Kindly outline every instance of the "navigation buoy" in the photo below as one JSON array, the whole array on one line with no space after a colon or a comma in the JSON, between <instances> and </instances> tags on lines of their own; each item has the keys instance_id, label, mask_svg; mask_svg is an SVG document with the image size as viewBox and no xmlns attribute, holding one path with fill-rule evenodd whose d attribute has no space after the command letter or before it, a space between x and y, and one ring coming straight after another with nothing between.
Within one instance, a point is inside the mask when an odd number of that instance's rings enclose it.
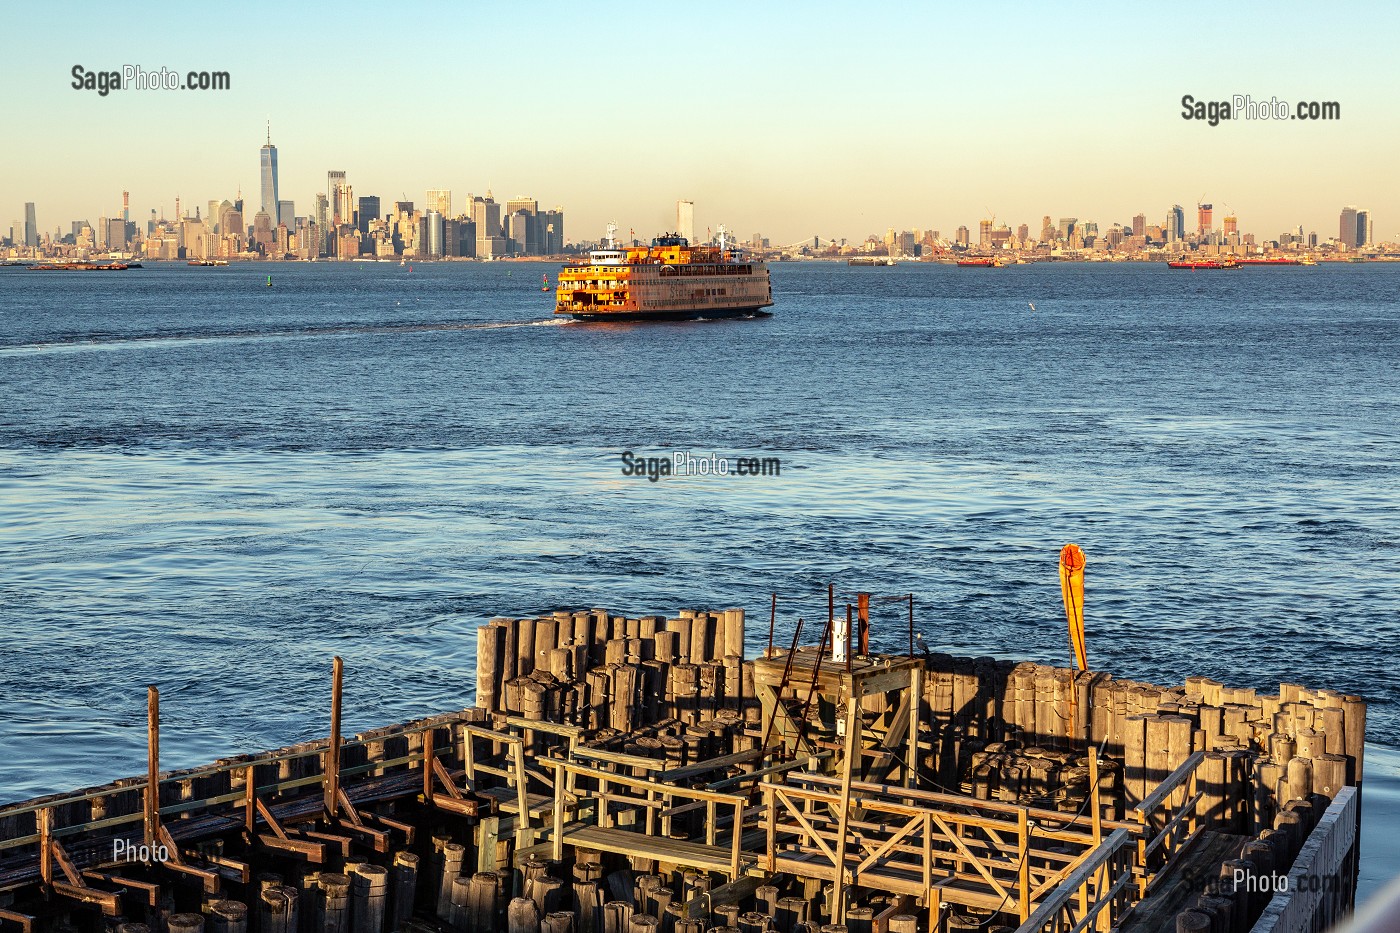
<instances>
[{"instance_id":1,"label":"navigation buoy","mask_svg":"<svg viewBox=\"0 0 1400 933\"><path fill-rule=\"evenodd\" d=\"M270 287L272 286L272 282L270 274L269 274L267 278L266 286Z\"/></svg>"}]
</instances>

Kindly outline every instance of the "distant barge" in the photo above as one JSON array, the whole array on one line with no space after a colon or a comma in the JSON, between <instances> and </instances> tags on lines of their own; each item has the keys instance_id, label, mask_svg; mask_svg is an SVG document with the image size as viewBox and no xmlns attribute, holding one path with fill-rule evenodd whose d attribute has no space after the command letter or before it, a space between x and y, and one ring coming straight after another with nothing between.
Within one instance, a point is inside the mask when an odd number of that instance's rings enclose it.
<instances>
[{"instance_id":1,"label":"distant barge","mask_svg":"<svg viewBox=\"0 0 1400 933\"><path fill-rule=\"evenodd\" d=\"M41 263L27 266L30 271L123 271L133 268L140 268L140 264L119 262L107 263L77 262L69 263Z\"/></svg>"},{"instance_id":2,"label":"distant barge","mask_svg":"<svg viewBox=\"0 0 1400 933\"><path fill-rule=\"evenodd\" d=\"M163 774L159 765L159 694L148 696L149 773L91 789L0 808L0 926L27 933L112 928L125 933L381 933L450 929L464 933L699 933L722 930L1052 933L1065 930L1248 930L1287 933L1325 927L1352 907L1366 707L1360 698L1288 684L1267 695L1194 676L1174 688L1114 679L1105 673L915 651L913 598L908 599L908 655L870 652L870 595L838 614L832 592L817 643L773 644L776 598L762 655L747 659L743 609L626 618L601 609L492 620L478 629L475 707L341 739L341 661L333 664L329 739ZM1258 893L1282 875L1292 882L1284 894ZM382 689L376 671L363 672L368 691ZM1302 883L1311 876L1337 881L1324 889Z\"/></svg>"}]
</instances>

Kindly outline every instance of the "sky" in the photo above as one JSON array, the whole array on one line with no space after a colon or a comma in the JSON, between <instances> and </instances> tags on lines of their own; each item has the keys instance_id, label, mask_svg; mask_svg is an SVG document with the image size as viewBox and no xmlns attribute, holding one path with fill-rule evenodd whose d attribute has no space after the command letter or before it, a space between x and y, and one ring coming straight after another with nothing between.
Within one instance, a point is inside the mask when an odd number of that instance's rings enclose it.
<instances>
[{"instance_id":1,"label":"sky","mask_svg":"<svg viewBox=\"0 0 1400 933\"><path fill-rule=\"evenodd\" d=\"M563 209L568 240L597 239L609 220L644 237L674 227L676 199L694 200L697 231L721 225L745 239L759 232L778 246L820 236L862 239L890 228L952 230L989 217L1038 232L1042 215L1125 224L1138 212L1161 224L1170 205L1208 201L1239 216L1240 228L1271 238L1298 225L1334 237L1343 204L1369 208L1378 238L1400 240L1400 187L1394 181L1400 126L1399 5L1022 3L880 5L766 2L745 4L343 3L320 8L300 4L215 7L155 2L123 10L86 2L5 10L7 76L0 94L0 229L35 201L41 231L118 213L122 190L131 191L133 219L215 199L258 199L258 154L269 125L279 153L279 195L307 214L330 169L344 169L356 194L422 202L427 188L450 188L456 212L469 193L532 197ZM1182 119L1181 97L1339 101L1341 120L1208 123ZM72 87L74 65L93 71L170 68L230 72L229 91L120 91L105 96Z\"/></svg>"}]
</instances>

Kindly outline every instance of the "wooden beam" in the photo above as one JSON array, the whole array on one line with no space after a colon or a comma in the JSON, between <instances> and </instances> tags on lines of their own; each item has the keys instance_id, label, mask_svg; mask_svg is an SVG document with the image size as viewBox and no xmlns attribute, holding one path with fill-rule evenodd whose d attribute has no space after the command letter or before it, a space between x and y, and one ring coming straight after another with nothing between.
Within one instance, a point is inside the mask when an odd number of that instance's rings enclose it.
<instances>
[{"instance_id":1,"label":"wooden beam","mask_svg":"<svg viewBox=\"0 0 1400 933\"><path fill-rule=\"evenodd\" d=\"M83 886L83 879L66 852L60 841L53 839L49 844L52 850L54 860L59 867L70 884L77 886Z\"/></svg>"},{"instance_id":2,"label":"wooden beam","mask_svg":"<svg viewBox=\"0 0 1400 933\"><path fill-rule=\"evenodd\" d=\"M717 770L760 759L765 755L763 749L752 749L710 759L693 764L660 772L657 776L657 780L669 782L678 782Z\"/></svg>"},{"instance_id":3,"label":"wooden beam","mask_svg":"<svg viewBox=\"0 0 1400 933\"><path fill-rule=\"evenodd\" d=\"M326 847L324 843L306 839L281 837L271 834L261 834L256 837L257 843L263 847L303 857L315 864L323 864L326 860Z\"/></svg>"},{"instance_id":4,"label":"wooden beam","mask_svg":"<svg viewBox=\"0 0 1400 933\"><path fill-rule=\"evenodd\" d=\"M273 814L269 807L259 798L254 802L257 810L277 838L285 841L289 838L288 834Z\"/></svg>"},{"instance_id":5,"label":"wooden beam","mask_svg":"<svg viewBox=\"0 0 1400 933\"><path fill-rule=\"evenodd\" d=\"M40 875L43 885L51 887L53 880L52 820L52 808L44 807L38 811L37 816L40 851Z\"/></svg>"},{"instance_id":6,"label":"wooden beam","mask_svg":"<svg viewBox=\"0 0 1400 933\"><path fill-rule=\"evenodd\" d=\"M153 850L157 843L159 832L159 695L157 686L152 685L148 687L148 769L144 800L144 835L147 848Z\"/></svg>"},{"instance_id":7,"label":"wooden beam","mask_svg":"<svg viewBox=\"0 0 1400 933\"><path fill-rule=\"evenodd\" d=\"M154 908L159 906L161 886L155 883L136 880L110 873L91 870L85 870L81 872L83 879L102 881L116 886L135 889L145 892L148 906Z\"/></svg>"},{"instance_id":8,"label":"wooden beam","mask_svg":"<svg viewBox=\"0 0 1400 933\"><path fill-rule=\"evenodd\" d=\"M7 909L0 909L0 922L7 922L18 926L23 933L33 933L37 918L31 915Z\"/></svg>"},{"instance_id":9,"label":"wooden beam","mask_svg":"<svg viewBox=\"0 0 1400 933\"><path fill-rule=\"evenodd\" d=\"M340 734L342 698L343 663L339 655L333 658L331 719L329 743L325 757L324 776L324 808L327 814L333 815L336 811L336 804L339 787L341 752L341 738Z\"/></svg>"},{"instance_id":10,"label":"wooden beam","mask_svg":"<svg viewBox=\"0 0 1400 933\"><path fill-rule=\"evenodd\" d=\"M860 682L853 683L851 692L847 699L845 730L845 758L843 762L842 785L840 797L837 846L835 862L835 911L833 918L837 924L845 923L847 901L846 892L846 869L847 839L852 782L862 722L860 711L862 698Z\"/></svg>"},{"instance_id":11,"label":"wooden beam","mask_svg":"<svg viewBox=\"0 0 1400 933\"><path fill-rule=\"evenodd\" d=\"M54 893L60 896L86 903L99 905L105 916L115 917L120 915L119 895L114 892L106 892L79 884L75 885L56 881L52 886Z\"/></svg>"}]
</instances>

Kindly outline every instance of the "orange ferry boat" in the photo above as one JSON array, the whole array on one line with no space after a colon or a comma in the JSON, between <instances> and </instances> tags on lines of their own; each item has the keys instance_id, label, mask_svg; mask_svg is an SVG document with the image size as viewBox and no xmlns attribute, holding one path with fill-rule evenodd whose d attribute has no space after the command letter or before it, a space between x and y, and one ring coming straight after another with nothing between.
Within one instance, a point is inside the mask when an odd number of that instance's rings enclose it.
<instances>
[{"instance_id":1,"label":"orange ferry boat","mask_svg":"<svg viewBox=\"0 0 1400 933\"><path fill-rule=\"evenodd\" d=\"M725 248L722 227L719 247L691 246L686 239L673 233L652 239L650 246L616 247L613 235L616 227L609 225L608 248L591 251L588 259L564 265L557 278L555 314L583 320L679 320L770 315L765 309L773 304L770 276L764 261L747 259L739 248Z\"/></svg>"}]
</instances>

